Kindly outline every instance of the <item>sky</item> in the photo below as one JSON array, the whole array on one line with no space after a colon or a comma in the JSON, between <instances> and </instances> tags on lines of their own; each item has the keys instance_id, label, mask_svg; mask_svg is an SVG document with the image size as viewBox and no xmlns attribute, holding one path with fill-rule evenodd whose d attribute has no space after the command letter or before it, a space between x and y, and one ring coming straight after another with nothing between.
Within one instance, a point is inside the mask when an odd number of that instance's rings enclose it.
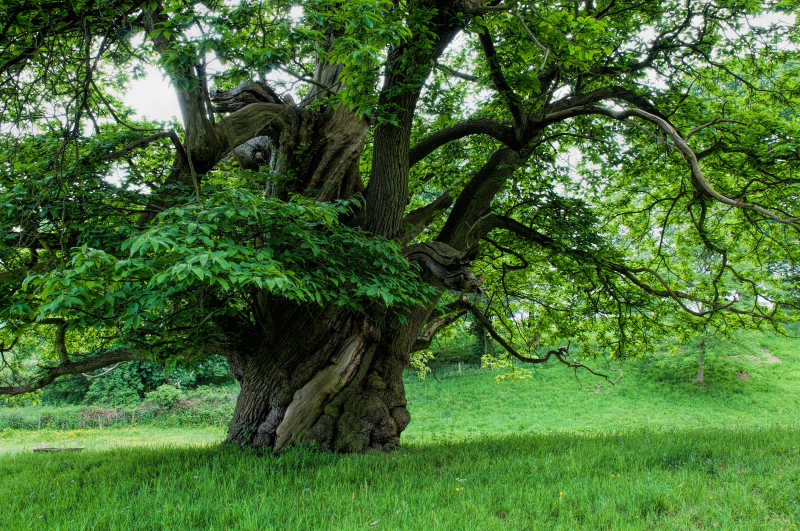
<instances>
[{"instance_id":1,"label":"sky","mask_svg":"<svg viewBox=\"0 0 800 531\"><path fill-rule=\"evenodd\" d=\"M180 119L180 111L175 91L171 85L155 67L146 67L146 77L131 82L125 101L138 112L139 116L150 120L167 121L174 119Z\"/></svg>"}]
</instances>

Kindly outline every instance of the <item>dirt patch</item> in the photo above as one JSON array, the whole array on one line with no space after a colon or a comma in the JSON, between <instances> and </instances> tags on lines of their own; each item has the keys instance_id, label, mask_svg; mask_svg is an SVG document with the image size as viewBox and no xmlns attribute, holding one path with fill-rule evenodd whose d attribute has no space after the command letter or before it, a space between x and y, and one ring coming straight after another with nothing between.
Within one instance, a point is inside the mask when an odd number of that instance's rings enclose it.
<instances>
[{"instance_id":1,"label":"dirt patch","mask_svg":"<svg viewBox=\"0 0 800 531\"><path fill-rule=\"evenodd\" d=\"M741 380L747 380L751 378L752 377L748 374L744 372L740 371L737 372L737 377Z\"/></svg>"},{"instance_id":2,"label":"dirt patch","mask_svg":"<svg viewBox=\"0 0 800 531\"><path fill-rule=\"evenodd\" d=\"M781 363L782 361L779 357L772 355L764 362L770 364Z\"/></svg>"}]
</instances>

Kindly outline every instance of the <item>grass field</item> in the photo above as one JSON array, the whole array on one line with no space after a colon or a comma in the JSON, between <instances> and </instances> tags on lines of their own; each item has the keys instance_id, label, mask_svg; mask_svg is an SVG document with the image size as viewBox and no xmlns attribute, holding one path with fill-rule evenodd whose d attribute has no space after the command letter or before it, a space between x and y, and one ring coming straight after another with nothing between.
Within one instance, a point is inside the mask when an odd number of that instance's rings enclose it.
<instances>
[{"instance_id":1,"label":"grass field","mask_svg":"<svg viewBox=\"0 0 800 531\"><path fill-rule=\"evenodd\" d=\"M149 426L64 431L0 430L0 529L226 529L526 529L640 529L645 528L798 529L800 517L800 341L750 334L734 345L718 345L716 356L741 356L751 352L749 379L727 379L711 370L707 387L672 377L686 368L638 363L625 367L626 375L617 387L597 386L599 380L581 375L579 384L569 370L556 366L535 372L530 380L495 382L495 372L478 370L452 371L422 382L410 375L407 382L412 421L403 438L403 448L390 455L337 456L296 448L279 457L263 456L218 445L225 433L221 427L164 428ZM41 443L88 448L77 454L34 454L29 450ZM781 363L765 363L773 355Z\"/></svg>"}]
</instances>

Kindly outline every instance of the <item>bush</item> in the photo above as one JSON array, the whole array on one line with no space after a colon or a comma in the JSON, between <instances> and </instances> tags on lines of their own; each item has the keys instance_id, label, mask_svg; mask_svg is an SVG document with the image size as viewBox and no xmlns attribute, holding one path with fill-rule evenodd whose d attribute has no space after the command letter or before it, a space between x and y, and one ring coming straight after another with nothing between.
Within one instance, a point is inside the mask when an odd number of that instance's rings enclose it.
<instances>
[{"instance_id":1,"label":"bush","mask_svg":"<svg viewBox=\"0 0 800 531\"><path fill-rule=\"evenodd\" d=\"M92 380L83 401L89 404L99 404L115 406L122 406L139 402L143 398L145 393L156 388L165 382L163 366L150 362L133 361L122 365L105 375Z\"/></svg>"},{"instance_id":2,"label":"bush","mask_svg":"<svg viewBox=\"0 0 800 531\"><path fill-rule=\"evenodd\" d=\"M140 402L146 394L167 383L172 383L183 390L205 385L224 385L233 383L233 378L223 357L216 355L205 359L195 367L190 368L178 367L167 374L163 365L154 362L136 361L124 364L105 375L94 379L88 379L80 375L70 375L58 379L41 392L41 401L45 404L55 405L62 404L97 404L118 407Z\"/></svg>"},{"instance_id":3,"label":"bush","mask_svg":"<svg viewBox=\"0 0 800 531\"><path fill-rule=\"evenodd\" d=\"M57 379L49 385L43 388L41 392L40 399L43 404L50 404L54 405L63 404L78 404L82 402L91 384L90 380L81 375L68 375Z\"/></svg>"},{"instance_id":4,"label":"bush","mask_svg":"<svg viewBox=\"0 0 800 531\"><path fill-rule=\"evenodd\" d=\"M145 394L145 400L152 403L156 406L162 409L171 409L177 405L179 401L183 398L184 394L181 390L170 384L163 384L156 389Z\"/></svg>"},{"instance_id":5,"label":"bush","mask_svg":"<svg viewBox=\"0 0 800 531\"><path fill-rule=\"evenodd\" d=\"M231 417L238 389L234 386L222 387L203 386L191 391L182 391L168 384L148 393L148 402L140 404L124 406L95 405L77 406L33 406L0 408L0 429L57 429L102 428L113 426L136 424L153 424L167 426L206 425L224 425Z\"/></svg>"}]
</instances>

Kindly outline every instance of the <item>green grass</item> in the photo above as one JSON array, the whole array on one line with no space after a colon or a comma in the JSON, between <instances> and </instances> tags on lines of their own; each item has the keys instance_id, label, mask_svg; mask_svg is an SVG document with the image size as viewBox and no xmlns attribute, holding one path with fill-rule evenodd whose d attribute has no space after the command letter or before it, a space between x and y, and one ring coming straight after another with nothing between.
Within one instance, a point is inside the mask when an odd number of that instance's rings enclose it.
<instances>
[{"instance_id":1,"label":"green grass","mask_svg":"<svg viewBox=\"0 0 800 531\"><path fill-rule=\"evenodd\" d=\"M65 431L41 430L2 430L0 438L0 529L230 529L360 529L372 527L382 529L640 529L644 528L797 529L800 516L800 341L748 333L735 344L716 345L717 371L726 370L725 357L743 352L778 356L781 364L750 360L751 380L739 380L711 371L707 387L675 378L668 364L638 362L625 367L626 375L617 387L597 386L600 381L584 374L577 383L572 373L559 365L534 372L531 380L495 382L496 372L472 370L440 374L441 381L406 379L412 422L404 434L402 449L392 454L339 456L294 448L278 458L220 446L225 431L219 427L161 427L148 425ZM36 454L29 451L42 442L57 446L86 446L86 451L75 454Z\"/></svg>"},{"instance_id":2,"label":"green grass","mask_svg":"<svg viewBox=\"0 0 800 531\"><path fill-rule=\"evenodd\" d=\"M800 453L797 430L779 429L686 431L616 435L525 434L445 443L412 443L393 455L334 456L295 449L280 457L262 457L216 446L201 448L120 449L73 455L20 455L0 461L3 480L0 517L3 529L152 529L156 528L357 529L376 521L382 529L587 528L654 528L665 529L720 526L724 529L791 529L800 519Z\"/></svg>"}]
</instances>

